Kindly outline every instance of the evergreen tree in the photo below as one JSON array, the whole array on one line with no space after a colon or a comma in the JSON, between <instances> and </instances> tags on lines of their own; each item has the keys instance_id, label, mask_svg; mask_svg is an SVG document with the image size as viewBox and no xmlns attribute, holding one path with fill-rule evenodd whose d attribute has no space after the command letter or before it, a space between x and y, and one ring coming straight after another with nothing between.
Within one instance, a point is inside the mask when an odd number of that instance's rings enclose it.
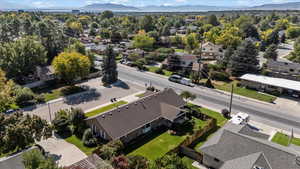
<instances>
[{"instance_id":1,"label":"evergreen tree","mask_svg":"<svg viewBox=\"0 0 300 169\"><path fill-rule=\"evenodd\" d=\"M229 69L232 75L235 76L239 76L245 73L255 73L258 69L259 62L257 58L258 52L258 51L253 43L249 40L245 40L238 48L231 57L229 65Z\"/></svg>"},{"instance_id":2,"label":"evergreen tree","mask_svg":"<svg viewBox=\"0 0 300 169\"><path fill-rule=\"evenodd\" d=\"M273 44L269 46L263 56L264 58L269 59L277 60L278 55L276 49L277 51L277 46L274 44Z\"/></svg>"},{"instance_id":3,"label":"evergreen tree","mask_svg":"<svg viewBox=\"0 0 300 169\"><path fill-rule=\"evenodd\" d=\"M208 24L210 24L214 26L218 26L220 24L216 16L217 15L210 15L208 18Z\"/></svg>"},{"instance_id":4,"label":"evergreen tree","mask_svg":"<svg viewBox=\"0 0 300 169\"><path fill-rule=\"evenodd\" d=\"M102 82L105 84L111 84L117 81L118 79L117 64L115 58L115 54L112 47L110 46L106 49L105 53L106 57L105 55L104 61L102 67L103 71L103 75Z\"/></svg>"},{"instance_id":5,"label":"evergreen tree","mask_svg":"<svg viewBox=\"0 0 300 169\"><path fill-rule=\"evenodd\" d=\"M226 68L229 62L231 57L234 53L234 51L235 51L233 47L232 48L231 46L227 48L224 54L224 56L222 60L221 61L221 65L225 68Z\"/></svg>"}]
</instances>

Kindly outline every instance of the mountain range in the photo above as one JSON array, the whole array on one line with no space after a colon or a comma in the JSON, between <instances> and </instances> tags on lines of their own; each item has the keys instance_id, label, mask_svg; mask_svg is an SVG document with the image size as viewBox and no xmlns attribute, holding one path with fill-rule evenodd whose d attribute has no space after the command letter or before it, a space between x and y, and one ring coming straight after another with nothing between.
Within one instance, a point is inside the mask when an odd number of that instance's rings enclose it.
<instances>
[{"instance_id":1,"label":"mountain range","mask_svg":"<svg viewBox=\"0 0 300 169\"><path fill-rule=\"evenodd\" d=\"M121 5L123 4L106 3L102 4L98 3L87 5L80 8L79 7L80 10L85 11L99 11L110 10L114 11L143 12L187 12L210 11L215 11L238 10L300 10L300 2L288 2L290 3L272 4L266 4L258 6L245 7L241 6L232 7L226 6L218 6L196 5L192 5L170 6L154 6L156 5L140 7ZM38 9L28 6L20 5L16 3L6 2L4 0L4 2L0 0L0 9ZM65 9L61 7L57 8L53 7L49 9ZM77 9L79 8L71 8L73 9ZM38 10L42 10L44 9L40 9Z\"/></svg>"}]
</instances>

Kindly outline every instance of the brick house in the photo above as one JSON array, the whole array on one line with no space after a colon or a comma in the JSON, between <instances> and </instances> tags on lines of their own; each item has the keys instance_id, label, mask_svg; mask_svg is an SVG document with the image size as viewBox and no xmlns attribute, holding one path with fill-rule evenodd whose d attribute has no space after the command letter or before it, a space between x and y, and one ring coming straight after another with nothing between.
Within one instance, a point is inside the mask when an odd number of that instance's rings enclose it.
<instances>
[{"instance_id":1,"label":"brick house","mask_svg":"<svg viewBox=\"0 0 300 169\"><path fill-rule=\"evenodd\" d=\"M124 143L127 143L136 138L151 131L163 126L167 127L171 127L172 123L182 123L185 118L185 112L181 109L185 104L184 100L171 89L165 89L164 91L158 92L153 93L136 101L96 116L86 119L87 124L88 124L96 135L104 139L109 141L114 140L120 140Z\"/></svg>"}]
</instances>

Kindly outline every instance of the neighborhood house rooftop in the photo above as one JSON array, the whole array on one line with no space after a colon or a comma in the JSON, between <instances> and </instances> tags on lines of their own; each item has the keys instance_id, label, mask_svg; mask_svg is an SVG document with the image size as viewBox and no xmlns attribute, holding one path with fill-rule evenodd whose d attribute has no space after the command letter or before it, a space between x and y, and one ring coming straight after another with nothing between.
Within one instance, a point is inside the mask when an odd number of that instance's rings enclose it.
<instances>
[{"instance_id":1,"label":"neighborhood house rooftop","mask_svg":"<svg viewBox=\"0 0 300 169\"><path fill-rule=\"evenodd\" d=\"M256 82L268 85L279 87L287 89L295 90L296 91L300 91L300 82L286 79L280 78L269 77L260 75L248 74L246 74L242 76L241 75L240 79L250 81Z\"/></svg>"}]
</instances>

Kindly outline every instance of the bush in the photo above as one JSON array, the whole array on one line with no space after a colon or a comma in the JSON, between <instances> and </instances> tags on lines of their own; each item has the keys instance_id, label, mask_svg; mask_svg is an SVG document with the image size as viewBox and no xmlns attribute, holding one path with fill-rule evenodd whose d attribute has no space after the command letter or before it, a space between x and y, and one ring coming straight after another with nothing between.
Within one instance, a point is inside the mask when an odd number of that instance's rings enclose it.
<instances>
[{"instance_id":1,"label":"bush","mask_svg":"<svg viewBox=\"0 0 300 169\"><path fill-rule=\"evenodd\" d=\"M210 79L208 79L205 84L206 87L210 88L214 88L214 87Z\"/></svg>"},{"instance_id":2,"label":"bush","mask_svg":"<svg viewBox=\"0 0 300 169\"><path fill-rule=\"evenodd\" d=\"M15 91L16 99L16 104L22 107L27 106L33 105L37 102L35 98L36 98L36 95L30 90L32 89L26 88L25 88L18 86Z\"/></svg>"},{"instance_id":3,"label":"bush","mask_svg":"<svg viewBox=\"0 0 300 169\"><path fill-rule=\"evenodd\" d=\"M70 124L74 125L73 126L73 135L74 133L77 137L81 138L82 134L83 134L87 127L87 125L85 121L86 117L82 109L76 108L72 108L70 112L69 119L70 117Z\"/></svg>"},{"instance_id":4,"label":"bush","mask_svg":"<svg viewBox=\"0 0 300 169\"><path fill-rule=\"evenodd\" d=\"M223 117L228 118L230 118L230 116L231 118L230 113L228 109L222 109L221 114L222 112Z\"/></svg>"},{"instance_id":5,"label":"bush","mask_svg":"<svg viewBox=\"0 0 300 169\"><path fill-rule=\"evenodd\" d=\"M90 128L85 130L83 135L82 140L85 146L89 147L93 147L97 145L97 139L95 138L94 137L92 133L92 131Z\"/></svg>"},{"instance_id":6,"label":"bush","mask_svg":"<svg viewBox=\"0 0 300 169\"><path fill-rule=\"evenodd\" d=\"M68 110L61 110L57 112L53 121L52 122L53 125L56 132L57 133L61 135L68 136L66 135L71 135L71 131L69 127L70 123L69 116L70 114Z\"/></svg>"},{"instance_id":7,"label":"bush","mask_svg":"<svg viewBox=\"0 0 300 169\"><path fill-rule=\"evenodd\" d=\"M164 74L163 70L164 69L160 68L156 70L155 69L155 73L160 74Z\"/></svg>"},{"instance_id":8,"label":"bush","mask_svg":"<svg viewBox=\"0 0 300 169\"><path fill-rule=\"evenodd\" d=\"M176 51L172 48L160 48L155 51L159 53L171 54L175 52Z\"/></svg>"},{"instance_id":9,"label":"bush","mask_svg":"<svg viewBox=\"0 0 300 169\"><path fill-rule=\"evenodd\" d=\"M211 79L221 81L228 81L229 79L229 74L225 72L211 71L210 74Z\"/></svg>"}]
</instances>

